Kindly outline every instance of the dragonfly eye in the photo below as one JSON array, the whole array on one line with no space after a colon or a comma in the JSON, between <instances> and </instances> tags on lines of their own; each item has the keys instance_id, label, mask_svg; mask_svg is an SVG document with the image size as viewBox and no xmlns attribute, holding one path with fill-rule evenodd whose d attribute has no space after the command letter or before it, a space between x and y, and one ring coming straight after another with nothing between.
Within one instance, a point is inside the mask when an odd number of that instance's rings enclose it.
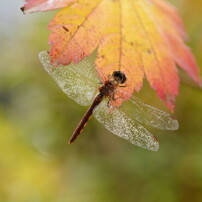
<instances>
[{"instance_id":1,"label":"dragonfly eye","mask_svg":"<svg viewBox=\"0 0 202 202\"><path fill-rule=\"evenodd\" d=\"M118 71L114 71L112 75L112 76L114 79L116 81L121 84L125 83L126 81L126 77L124 73L120 71L116 70Z\"/></svg>"}]
</instances>

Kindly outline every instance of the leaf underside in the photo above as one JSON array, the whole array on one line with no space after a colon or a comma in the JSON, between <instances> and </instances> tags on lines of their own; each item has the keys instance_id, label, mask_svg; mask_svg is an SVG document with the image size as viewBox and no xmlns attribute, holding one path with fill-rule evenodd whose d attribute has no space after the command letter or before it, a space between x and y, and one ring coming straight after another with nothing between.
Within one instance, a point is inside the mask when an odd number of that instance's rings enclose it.
<instances>
[{"instance_id":1,"label":"leaf underside","mask_svg":"<svg viewBox=\"0 0 202 202\"><path fill-rule=\"evenodd\" d=\"M126 75L127 79L125 91L132 96L134 91L139 92L142 87L144 78L146 78L153 89L155 89L158 95L172 112L174 111L175 99L178 94L179 80L178 71L176 65L182 68L195 83L200 84L199 73L194 57L189 49L184 42L187 38L182 22L175 8L168 3L162 0L79 0L59 11L49 24L48 28L52 31L49 37L51 63L55 66L60 64L67 65L72 61L77 63L86 56L89 56L98 46L98 52L96 60L96 67L101 76L106 77L115 70L122 70ZM69 30L69 34L63 29L63 25Z\"/></svg>"}]
</instances>

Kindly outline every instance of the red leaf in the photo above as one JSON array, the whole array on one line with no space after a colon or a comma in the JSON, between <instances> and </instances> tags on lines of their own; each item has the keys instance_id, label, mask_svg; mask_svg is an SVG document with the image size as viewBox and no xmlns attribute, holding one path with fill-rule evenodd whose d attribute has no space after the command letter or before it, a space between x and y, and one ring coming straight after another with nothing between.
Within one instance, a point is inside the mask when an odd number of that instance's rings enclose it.
<instances>
[{"instance_id":1,"label":"red leaf","mask_svg":"<svg viewBox=\"0 0 202 202\"><path fill-rule=\"evenodd\" d=\"M166 2L161 0L151 0L157 5L156 9L154 6L153 18L153 22L155 22L163 36L166 42L168 47L169 47L170 53L175 61L181 68L185 70L188 75L198 84L200 85L201 82L199 76L199 70L196 63L195 59L190 49L186 45L183 40L187 40L188 38L185 32L183 24L175 8Z\"/></svg>"},{"instance_id":2,"label":"red leaf","mask_svg":"<svg viewBox=\"0 0 202 202\"><path fill-rule=\"evenodd\" d=\"M31 13L41 11L45 11L52 10L65 7L69 5L71 3L77 1L75 0L61 0L63 1L59 0L25 0L27 3L20 9L25 13Z\"/></svg>"}]
</instances>

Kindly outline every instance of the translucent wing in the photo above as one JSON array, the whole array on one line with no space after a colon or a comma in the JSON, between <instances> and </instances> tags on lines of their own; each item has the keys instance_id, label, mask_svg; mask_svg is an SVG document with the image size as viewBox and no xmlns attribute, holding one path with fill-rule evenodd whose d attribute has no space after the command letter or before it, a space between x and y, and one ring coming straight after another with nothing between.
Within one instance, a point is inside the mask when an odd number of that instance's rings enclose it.
<instances>
[{"instance_id":1,"label":"translucent wing","mask_svg":"<svg viewBox=\"0 0 202 202\"><path fill-rule=\"evenodd\" d=\"M137 122L129 117L126 113L119 108L117 108L112 111L110 111L110 109L107 105L107 101L103 100L97 107L94 111L94 115L98 121L104 125L109 131L120 137L129 141L133 144L146 149L156 151L159 149L159 145L157 139L141 125Z\"/></svg>"},{"instance_id":2,"label":"translucent wing","mask_svg":"<svg viewBox=\"0 0 202 202\"><path fill-rule=\"evenodd\" d=\"M91 104L94 98L98 91L99 84L99 80L95 69L94 62L96 51L89 57L86 57L84 60L77 64L71 64L67 66L62 66L54 67L50 64L50 60L49 55L47 51L44 51L39 53L39 58L44 68L54 79L63 91L71 98L81 105L86 106Z\"/></svg>"},{"instance_id":3,"label":"translucent wing","mask_svg":"<svg viewBox=\"0 0 202 202\"><path fill-rule=\"evenodd\" d=\"M133 97L128 101L123 103L121 107L120 108L128 115L133 119L137 120L138 122L143 123L152 127L164 130L177 130L179 126L178 121L172 118L170 114L158 109L151 106L143 103L142 101L135 97Z\"/></svg>"}]
</instances>

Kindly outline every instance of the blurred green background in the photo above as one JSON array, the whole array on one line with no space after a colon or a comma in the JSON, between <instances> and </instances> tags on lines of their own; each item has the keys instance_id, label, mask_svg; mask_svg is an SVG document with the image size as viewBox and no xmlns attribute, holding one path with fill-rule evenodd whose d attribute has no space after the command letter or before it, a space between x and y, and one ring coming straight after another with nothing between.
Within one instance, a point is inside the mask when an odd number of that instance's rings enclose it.
<instances>
[{"instance_id":1,"label":"blurred green background","mask_svg":"<svg viewBox=\"0 0 202 202\"><path fill-rule=\"evenodd\" d=\"M93 118L77 141L72 145L67 144L72 132L87 108L75 103L66 96L43 69L38 59L38 53L42 50L48 50L47 40L48 32L45 27L56 12L40 13L29 15L23 15L19 9L23 4L22 0L9 1L0 1L0 42L1 46L0 63L0 187L0 201L19 202L110 202L114 201L119 202L149 202L202 201L202 91L192 85L182 82L176 104L176 111L174 115L179 120L180 128L177 132L168 132L156 130L152 130L158 138L160 143L160 148L158 152L152 152L137 147L111 134ZM201 53L202 41L202 1L193 0L171 1L178 9L183 19L187 31L190 37L188 43L196 57L198 65L202 68L202 57ZM167 110L146 83L141 93L137 96L147 103Z\"/></svg>"}]
</instances>

